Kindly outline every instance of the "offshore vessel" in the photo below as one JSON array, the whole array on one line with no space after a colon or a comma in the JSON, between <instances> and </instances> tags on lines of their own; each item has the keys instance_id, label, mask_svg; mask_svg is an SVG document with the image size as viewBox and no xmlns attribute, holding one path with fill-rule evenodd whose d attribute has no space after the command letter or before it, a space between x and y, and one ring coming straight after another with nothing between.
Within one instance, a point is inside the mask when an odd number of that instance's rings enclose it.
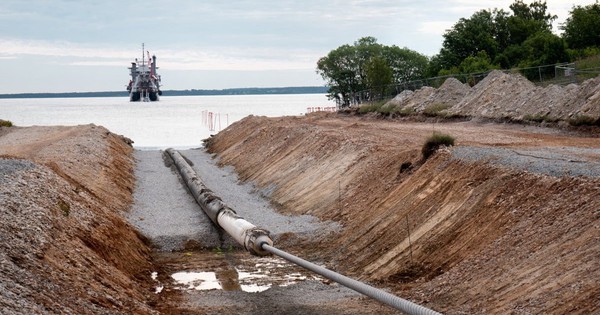
<instances>
[{"instance_id":1,"label":"offshore vessel","mask_svg":"<svg viewBox=\"0 0 600 315\"><path fill-rule=\"evenodd\" d=\"M127 87L129 94L130 101L159 101L159 96L163 94L160 88L161 78L156 71L158 69L156 65L156 56L150 57L150 53L146 51L148 61L145 59L144 48L144 44L142 44L142 60L140 61L136 58L134 62L131 63L130 72L131 78Z\"/></svg>"}]
</instances>

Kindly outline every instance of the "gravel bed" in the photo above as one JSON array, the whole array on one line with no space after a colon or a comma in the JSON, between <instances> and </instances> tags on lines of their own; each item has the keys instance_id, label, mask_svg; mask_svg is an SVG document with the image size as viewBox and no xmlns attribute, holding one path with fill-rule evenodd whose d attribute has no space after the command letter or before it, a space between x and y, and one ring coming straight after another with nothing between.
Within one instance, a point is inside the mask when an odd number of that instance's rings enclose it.
<instances>
[{"instance_id":1,"label":"gravel bed","mask_svg":"<svg viewBox=\"0 0 600 315\"><path fill-rule=\"evenodd\" d=\"M569 176L600 177L600 149L593 149L568 147L554 148L538 148L516 149L481 147L457 146L452 149L452 156L456 159L471 161L484 161L495 165L507 167L534 173L547 175L556 177Z\"/></svg>"},{"instance_id":2,"label":"gravel bed","mask_svg":"<svg viewBox=\"0 0 600 315\"><path fill-rule=\"evenodd\" d=\"M128 221L134 225L162 251L169 251L182 250L191 242L200 247L213 247L222 246L219 234L208 217L200 210L195 201L182 184L175 170L164 163L162 151L142 151L136 150L134 154L136 161L135 175L137 180L134 192L134 201L131 211L127 214Z\"/></svg>"},{"instance_id":3,"label":"gravel bed","mask_svg":"<svg viewBox=\"0 0 600 315\"><path fill-rule=\"evenodd\" d=\"M128 221L138 228L145 236L149 238L160 251L176 251L185 249L191 246L207 248L237 246L234 240L217 229L196 203L168 159L164 159L163 151L143 151L137 150L134 154L136 161L135 175L137 179L132 210L127 214ZM340 227L332 222L322 223L315 217L307 215L297 216L286 216L278 213L253 185L240 183L236 174L231 167L219 168L213 158L202 149L180 151L185 158L192 162L194 170L198 173L206 186L210 189L242 217L256 226L269 230L274 238L283 233L290 232L299 235L311 235L330 232Z\"/></svg>"},{"instance_id":4,"label":"gravel bed","mask_svg":"<svg viewBox=\"0 0 600 315\"><path fill-rule=\"evenodd\" d=\"M312 235L334 231L341 227L335 222L322 222L317 218L311 215L289 216L278 213L271 205L268 199L263 196L264 194L251 183L240 183L233 167L224 167L220 168L216 165L218 161L202 149L193 150L179 151L183 156L193 163L193 167L206 186L210 189L243 218L257 226L269 230L274 237L282 233L290 232L299 235Z\"/></svg>"},{"instance_id":5,"label":"gravel bed","mask_svg":"<svg viewBox=\"0 0 600 315\"><path fill-rule=\"evenodd\" d=\"M12 174L15 172L23 170L28 170L34 168L35 164L31 161L18 159L8 159L0 158L0 176L7 176Z\"/></svg>"}]
</instances>

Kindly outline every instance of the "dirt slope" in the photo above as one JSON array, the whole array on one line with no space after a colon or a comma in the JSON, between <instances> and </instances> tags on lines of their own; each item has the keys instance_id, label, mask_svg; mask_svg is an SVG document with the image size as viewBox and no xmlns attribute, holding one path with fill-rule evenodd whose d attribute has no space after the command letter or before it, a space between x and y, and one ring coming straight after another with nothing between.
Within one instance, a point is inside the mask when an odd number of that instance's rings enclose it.
<instances>
[{"instance_id":1,"label":"dirt slope","mask_svg":"<svg viewBox=\"0 0 600 315\"><path fill-rule=\"evenodd\" d=\"M275 118L247 117L209 140L209 149L218 155L222 164L233 165L243 180L253 181L265 190L285 213L312 214L324 219L336 220L344 225L344 233L327 239L305 240L299 244L287 239L277 240L280 246L286 246L316 259L334 262L342 272L395 289L398 294L447 313L503 314L508 313L588 314L600 310L600 287L595 280L600 277L599 209L600 173L596 172L600 163L600 139L566 134L556 130L511 125L481 124L470 122L433 124L429 123L403 123L337 115L314 114L302 118L294 117ZM426 162L421 161L420 150L424 141L434 130L450 134L457 138L457 148L441 151ZM558 160L566 161L567 168L593 170L587 177L555 177L549 168L556 167ZM532 150L531 160L518 169L498 162L521 158L525 150ZM461 157L454 151L462 148L478 154L477 158Z\"/></svg>"},{"instance_id":2,"label":"dirt slope","mask_svg":"<svg viewBox=\"0 0 600 315\"><path fill-rule=\"evenodd\" d=\"M127 139L114 135L102 127L89 125L69 127L54 127L0 128L0 215L2 219L0 226L0 314L121 314L125 312L135 314L150 314L155 312L145 303L149 288L137 277L147 277L150 271L150 250L137 233L122 217L121 212L128 209L134 184L132 150Z\"/></svg>"}]
</instances>

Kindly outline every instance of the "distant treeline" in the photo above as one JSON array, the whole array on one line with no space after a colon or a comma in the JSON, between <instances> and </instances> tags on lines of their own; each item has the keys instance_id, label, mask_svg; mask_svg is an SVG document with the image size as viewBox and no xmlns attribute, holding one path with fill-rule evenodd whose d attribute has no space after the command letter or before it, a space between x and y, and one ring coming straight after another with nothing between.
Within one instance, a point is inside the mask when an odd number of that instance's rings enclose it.
<instances>
[{"instance_id":1,"label":"distant treeline","mask_svg":"<svg viewBox=\"0 0 600 315\"><path fill-rule=\"evenodd\" d=\"M261 88L236 88L216 90L203 90L199 89L183 90L167 90L163 91L163 96L182 96L205 95L250 95L273 94L323 94L327 93L328 87L324 86L310 86L308 87L283 87ZM0 94L0 98L6 99L7 98L69 98L92 97L128 97L127 91L107 91L105 92L79 92L57 93L30 93L8 94Z\"/></svg>"}]
</instances>

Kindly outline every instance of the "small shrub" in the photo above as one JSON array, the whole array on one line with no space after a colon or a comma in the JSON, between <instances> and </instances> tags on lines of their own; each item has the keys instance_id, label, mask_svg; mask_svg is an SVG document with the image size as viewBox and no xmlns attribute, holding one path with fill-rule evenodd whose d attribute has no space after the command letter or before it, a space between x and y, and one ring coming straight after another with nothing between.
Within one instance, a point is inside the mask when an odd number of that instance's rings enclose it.
<instances>
[{"instance_id":1,"label":"small shrub","mask_svg":"<svg viewBox=\"0 0 600 315\"><path fill-rule=\"evenodd\" d=\"M569 120L569 124L573 126L589 126L600 125L600 119L596 119L590 116L584 115L579 115Z\"/></svg>"},{"instance_id":2,"label":"small shrub","mask_svg":"<svg viewBox=\"0 0 600 315\"><path fill-rule=\"evenodd\" d=\"M4 120L0 119L0 127L11 127L13 126L12 122L8 120Z\"/></svg>"},{"instance_id":3,"label":"small shrub","mask_svg":"<svg viewBox=\"0 0 600 315\"><path fill-rule=\"evenodd\" d=\"M416 112L414 108L403 108L397 112L399 116L404 117L414 115L416 114Z\"/></svg>"},{"instance_id":4,"label":"small shrub","mask_svg":"<svg viewBox=\"0 0 600 315\"><path fill-rule=\"evenodd\" d=\"M64 216L69 216L70 212L70 206L68 203L61 199L59 199L58 202L58 207L61 209Z\"/></svg>"},{"instance_id":5,"label":"small shrub","mask_svg":"<svg viewBox=\"0 0 600 315\"><path fill-rule=\"evenodd\" d=\"M450 136L451 135L444 134L437 132L435 132L427 139L422 148L422 152L423 160L427 160L440 146L453 146L455 141L454 137Z\"/></svg>"},{"instance_id":6,"label":"small shrub","mask_svg":"<svg viewBox=\"0 0 600 315\"><path fill-rule=\"evenodd\" d=\"M375 103L370 103L364 104L359 107L358 112L359 114L363 114L371 112L376 112L380 110L380 108L385 104L382 102L373 102Z\"/></svg>"},{"instance_id":7,"label":"small shrub","mask_svg":"<svg viewBox=\"0 0 600 315\"><path fill-rule=\"evenodd\" d=\"M398 113L398 109L397 107L393 105L389 105L387 106L383 105L376 111L381 114L388 116L396 113L397 111Z\"/></svg>"},{"instance_id":8,"label":"small shrub","mask_svg":"<svg viewBox=\"0 0 600 315\"><path fill-rule=\"evenodd\" d=\"M426 107L423 111L423 115L430 117L445 117L448 115L445 113L441 112L447 109L451 107L450 106L446 104L442 104L436 103L438 104L432 104Z\"/></svg>"}]
</instances>

